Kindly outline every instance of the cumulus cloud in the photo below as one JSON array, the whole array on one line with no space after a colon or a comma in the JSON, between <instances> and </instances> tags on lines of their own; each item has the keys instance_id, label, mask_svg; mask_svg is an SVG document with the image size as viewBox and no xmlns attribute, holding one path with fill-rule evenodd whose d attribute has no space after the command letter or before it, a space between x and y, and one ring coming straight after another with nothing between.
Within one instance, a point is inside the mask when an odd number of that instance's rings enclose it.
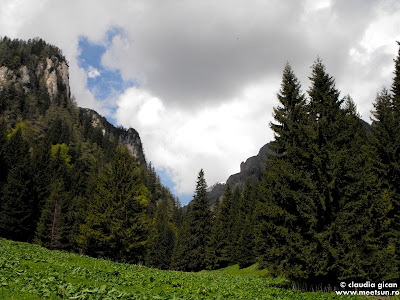
<instances>
[{"instance_id":1,"label":"cumulus cloud","mask_svg":"<svg viewBox=\"0 0 400 300\"><path fill-rule=\"evenodd\" d=\"M146 155L158 168L165 169L176 184L175 190L179 193L192 193L198 170L204 168L208 183L212 183L226 179L228 175L239 172L239 163L245 158L257 154L259 148L273 136L268 130L268 122L271 118L271 109L265 105L265 95L274 94L279 83L279 78L262 81L246 87L231 101L223 103L213 107L206 107L190 112L168 108L164 105L163 100L140 88L134 87L126 90L117 101L118 107L116 114L117 121L124 126L136 128L140 133L143 142Z\"/></svg>"},{"instance_id":2,"label":"cumulus cloud","mask_svg":"<svg viewBox=\"0 0 400 300\"><path fill-rule=\"evenodd\" d=\"M89 66L88 72L87 75L89 78L95 78L101 75L100 71L92 66Z\"/></svg>"},{"instance_id":3,"label":"cumulus cloud","mask_svg":"<svg viewBox=\"0 0 400 300\"><path fill-rule=\"evenodd\" d=\"M364 119L368 121L376 93L383 85L390 86L394 59L397 52L396 40L400 40L400 3L396 0L331 0L315 1L305 0L241 1L237 0L214 1L210 0L134 1L77 0L65 1L4 0L0 2L0 22L1 34L19 38L31 38L38 36L62 48L69 62L71 89L79 105L96 109L101 113L111 115L109 103L118 104L116 119L120 125L136 127L142 137L147 157L157 167L166 169L176 183L178 191L193 189L197 171L203 166L210 182L226 180L227 175L238 171L240 162L251 155L255 155L260 147L273 137L268 127L273 105L277 105L276 94L284 64L289 60L305 91L309 88L310 67L318 55L322 58L343 96L349 94L353 97ZM78 62L79 53L78 40L83 36L91 42L103 44L107 49L101 61L106 70L118 70L125 81L139 84L118 95L113 95L114 101L100 101L87 87L88 78L98 74L80 68ZM113 28L120 28L112 41L108 40L107 32Z\"/></svg>"}]
</instances>

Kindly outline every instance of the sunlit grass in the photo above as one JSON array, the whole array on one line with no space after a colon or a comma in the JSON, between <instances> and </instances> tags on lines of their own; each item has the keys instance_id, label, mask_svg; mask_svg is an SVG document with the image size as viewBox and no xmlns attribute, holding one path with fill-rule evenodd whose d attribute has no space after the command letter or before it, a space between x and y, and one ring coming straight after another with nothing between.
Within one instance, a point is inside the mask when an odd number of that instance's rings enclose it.
<instances>
[{"instance_id":1,"label":"sunlit grass","mask_svg":"<svg viewBox=\"0 0 400 300\"><path fill-rule=\"evenodd\" d=\"M274 278L264 278L267 270L258 270L257 264L241 270L236 266L231 266L222 270L193 273L158 270L140 266L118 263L60 251L53 251L31 244L13 242L0 238L0 299L168 299L351 299L326 293L305 293L276 287L285 280Z\"/></svg>"}]
</instances>

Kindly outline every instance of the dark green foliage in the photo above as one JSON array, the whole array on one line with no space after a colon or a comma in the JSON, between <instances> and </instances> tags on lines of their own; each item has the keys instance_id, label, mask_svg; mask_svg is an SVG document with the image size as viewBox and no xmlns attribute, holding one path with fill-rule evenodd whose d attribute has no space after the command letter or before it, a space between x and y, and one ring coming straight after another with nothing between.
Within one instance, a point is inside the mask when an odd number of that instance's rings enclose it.
<instances>
[{"instance_id":1,"label":"dark green foliage","mask_svg":"<svg viewBox=\"0 0 400 300\"><path fill-rule=\"evenodd\" d=\"M6 122L2 117L0 120L0 194L1 196L3 186L5 183L7 179L8 167L6 159L7 150L6 152L7 138L7 126Z\"/></svg>"},{"instance_id":2,"label":"dark green foliage","mask_svg":"<svg viewBox=\"0 0 400 300\"><path fill-rule=\"evenodd\" d=\"M374 118L371 142L373 149L373 156L375 159L375 173L380 179L382 191L382 200L386 205L386 211L388 218L385 225L391 229L388 234L385 230L383 238L381 237L382 243L385 243L386 248L381 251L381 258L388 266L390 271L384 272L396 278L400 278L400 215L399 211L400 207L400 189L399 185L400 179L400 49L395 60L395 68L393 81L391 89L392 94L385 88L377 96L374 106L375 110L372 113ZM383 254L386 249L387 255ZM389 258L394 258L395 260Z\"/></svg>"},{"instance_id":3,"label":"dark green foliage","mask_svg":"<svg viewBox=\"0 0 400 300\"><path fill-rule=\"evenodd\" d=\"M167 199L160 199L156 211L154 220L152 226L152 230L149 237L148 247L149 251L148 251L146 264L160 269L170 269L175 243L176 234L175 227L172 222L173 210L173 204Z\"/></svg>"},{"instance_id":4,"label":"dark green foliage","mask_svg":"<svg viewBox=\"0 0 400 300\"><path fill-rule=\"evenodd\" d=\"M257 204L256 215L257 230L256 243L261 265L267 267L272 274L280 274L293 278L302 278L307 277L307 272L304 268L306 264L305 260L309 259L313 245L309 237L315 222L315 214L311 197L312 185L308 168L309 163L310 131L305 99L301 92L301 87L290 66L286 65L283 76L281 88L278 98L281 106L274 109L274 117L278 124L270 124L275 133L275 140L272 144L272 148L278 155L268 157L264 178L259 187L259 200Z\"/></svg>"},{"instance_id":5,"label":"dark green foliage","mask_svg":"<svg viewBox=\"0 0 400 300\"><path fill-rule=\"evenodd\" d=\"M209 241L207 246L206 253L207 269L217 269L226 267L233 262L231 255L232 233L232 224L236 219L231 217L230 213L232 205L232 192L229 184L227 184L221 203L215 208L215 218L213 222Z\"/></svg>"},{"instance_id":6,"label":"dark green foliage","mask_svg":"<svg viewBox=\"0 0 400 300\"><path fill-rule=\"evenodd\" d=\"M184 214L178 202L161 183L153 166L146 163L138 133L133 129L116 128L91 109L79 109L66 92L67 87L57 80L58 93L50 97L42 72L50 59L55 65L64 61L61 51L39 39L26 42L4 38L0 40L0 66L7 66L13 84L3 84L0 93L0 236L25 241L35 241L49 248L69 250L125 262L144 263L158 268L191 271L220 268L238 263L243 269L257 261L273 275L281 275L298 282L312 285L335 284L340 280L373 281L394 281L400 279L400 190L400 50L395 62L395 75L390 91L384 89L376 98L372 130L361 121L351 97L340 98L333 79L319 59L313 65L308 99L303 95L299 82L288 63L284 69L281 88L278 95L279 106L274 109L274 123L269 124L276 135L271 145L274 155L268 155L263 180L254 186L247 182L242 192L227 185L222 201L209 210L203 169L199 174L193 201ZM30 76L30 82L20 83L24 71ZM122 143L136 148L131 153Z\"/></svg>"},{"instance_id":7,"label":"dark green foliage","mask_svg":"<svg viewBox=\"0 0 400 300\"><path fill-rule=\"evenodd\" d=\"M263 181L259 189L259 200L257 204L257 232L256 241L261 264L269 269L272 274L283 275L296 281L305 282L310 285L333 283L339 280L393 280L398 278L398 257L395 253L396 241L395 217L391 217L395 211L394 190L389 188L384 179L388 166L388 161L375 163L373 149L368 144L368 137L363 123L359 117L354 103L349 96L339 100L339 93L332 78L326 73L324 65L319 59L313 66L309 93L310 99L308 104L300 93L300 86L289 66L285 68L281 90L278 98L282 106L274 110L274 117L278 124L271 124L271 128L275 131L275 140L271 146L278 155L269 157ZM390 157L384 149L393 149L386 144L396 139L390 133L396 126L390 112L392 98L385 90L377 100L375 117L392 123L385 126L386 133L378 123L374 128L376 149L380 148L384 158ZM386 141L378 142L378 137L387 137ZM384 131L377 135L377 130Z\"/></svg>"},{"instance_id":8,"label":"dark green foliage","mask_svg":"<svg viewBox=\"0 0 400 300\"><path fill-rule=\"evenodd\" d=\"M144 185L140 176L140 169L136 165L134 161L125 147L119 146L111 162L98 177L94 190L91 201L88 207L88 212L85 223L81 227L81 237L80 242L84 251L91 255L105 257L122 261L131 262L144 262L146 243L149 228L149 219L146 213L148 201L148 190Z\"/></svg>"},{"instance_id":9,"label":"dark green foliage","mask_svg":"<svg viewBox=\"0 0 400 300\"><path fill-rule=\"evenodd\" d=\"M6 181L2 188L0 218L0 231L4 237L22 241L30 241L33 239L34 225L34 216L37 204L32 196L33 190L32 178L30 176L30 159L28 149L28 144L24 139L22 135L22 129L17 129L10 137L6 145L6 163L9 167Z\"/></svg>"},{"instance_id":10,"label":"dark green foliage","mask_svg":"<svg viewBox=\"0 0 400 300\"><path fill-rule=\"evenodd\" d=\"M192 205L187 212L179 232L178 237L177 244L174 251L173 268L180 270L193 271L199 271L206 268L206 248L209 238L211 230L211 214L208 203L206 192L207 187L203 170L200 170L197 181L195 193Z\"/></svg>"},{"instance_id":11,"label":"dark green foliage","mask_svg":"<svg viewBox=\"0 0 400 300\"><path fill-rule=\"evenodd\" d=\"M66 228L64 224L65 213L70 195L66 190L65 185L62 179L58 179L53 181L50 187L51 192L45 203L40 220L37 226L36 242L46 247L53 249L61 249L64 244L63 242L66 238L64 232Z\"/></svg>"},{"instance_id":12,"label":"dark green foliage","mask_svg":"<svg viewBox=\"0 0 400 300\"><path fill-rule=\"evenodd\" d=\"M245 185L241 196L239 210L237 218L238 234L238 238L236 250L236 260L234 260L238 262L240 268L244 268L250 266L256 262L255 235L254 229L255 223L254 212L255 206L255 202L257 198L257 190L248 180Z\"/></svg>"},{"instance_id":13,"label":"dark green foliage","mask_svg":"<svg viewBox=\"0 0 400 300\"><path fill-rule=\"evenodd\" d=\"M21 65L25 65L29 66L33 64L52 56L56 57L59 61L65 61L65 58L62 53L61 50L54 46L47 44L44 40L37 38L31 40L25 41L17 39L12 39L5 37L0 39L0 66L5 66L13 70L17 70Z\"/></svg>"}]
</instances>

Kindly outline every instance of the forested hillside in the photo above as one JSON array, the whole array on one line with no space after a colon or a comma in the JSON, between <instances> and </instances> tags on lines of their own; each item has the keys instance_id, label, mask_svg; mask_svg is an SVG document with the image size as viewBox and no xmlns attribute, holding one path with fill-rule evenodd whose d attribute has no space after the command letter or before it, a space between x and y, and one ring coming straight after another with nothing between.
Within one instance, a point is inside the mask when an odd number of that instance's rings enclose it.
<instances>
[{"instance_id":1,"label":"forested hillside","mask_svg":"<svg viewBox=\"0 0 400 300\"><path fill-rule=\"evenodd\" d=\"M193 200L185 211L181 210L178 202L160 182L153 167L146 162L138 133L133 129L115 128L93 110L78 108L70 96L67 63L60 50L39 39L24 41L3 38L0 43L0 235L5 238L36 243L51 249L61 249L129 263L143 263L151 267L189 271L221 268L236 264L244 268L257 262L272 276L283 276L295 282L310 286L334 284L344 280L400 281L400 52L395 60L394 77L390 89L382 88L374 101L373 122L370 128L359 117L355 103L349 95L343 98L321 60L314 61L310 75L311 85L304 94L300 83L290 65L285 66L270 128L276 136L269 146L274 155L268 152L261 180L248 181L241 189L227 184L222 198L210 210L204 171L199 172Z\"/></svg>"},{"instance_id":2,"label":"forested hillside","mask_svg":"<svg viewBox=\"0 0 400 300\"><path fill-rule=\"evenodd\" d=\"M39 39L24 41L3 38L0 42L0 177L0 232L2 237L22 241L38 243L51 249L61 249L135 263L147 261L153 265L161 267L166 265L163 261L154 261L146 255L150 250L155 256L159 252L171 258L173 249L158 247L158 240L164 227L171 230L170 243L174 243L179 215L179 205L167 188L163 187L151 164L146 163L139 135L134 129L116 128L94 111L77 107L70 95L68 68L67 62L59 49Z\"/></svg>"}]
</instances>

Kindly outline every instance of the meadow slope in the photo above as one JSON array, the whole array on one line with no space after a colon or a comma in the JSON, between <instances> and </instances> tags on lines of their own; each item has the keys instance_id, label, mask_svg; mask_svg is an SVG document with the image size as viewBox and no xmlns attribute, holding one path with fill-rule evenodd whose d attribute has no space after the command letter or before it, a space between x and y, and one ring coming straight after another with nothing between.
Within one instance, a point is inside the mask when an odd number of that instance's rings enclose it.
<instances>
[{"instance_id":1,"label":"meadow slope","mask_svg":"<svg viewBox=\"0 0 400 300\"><path fill-rule=\"evenodd\" d=\"M231 267L221 271L190 273L171 271L164 271L141 266L113 262L65 252L51 250L35 245L0 239L0 299L148 299L361 299L361 298L337 296L332 293L305 293L279 287L285 282L281 279L262 278L263 272L250 268L244 271Z\"/></svg>"}]
</instances>

